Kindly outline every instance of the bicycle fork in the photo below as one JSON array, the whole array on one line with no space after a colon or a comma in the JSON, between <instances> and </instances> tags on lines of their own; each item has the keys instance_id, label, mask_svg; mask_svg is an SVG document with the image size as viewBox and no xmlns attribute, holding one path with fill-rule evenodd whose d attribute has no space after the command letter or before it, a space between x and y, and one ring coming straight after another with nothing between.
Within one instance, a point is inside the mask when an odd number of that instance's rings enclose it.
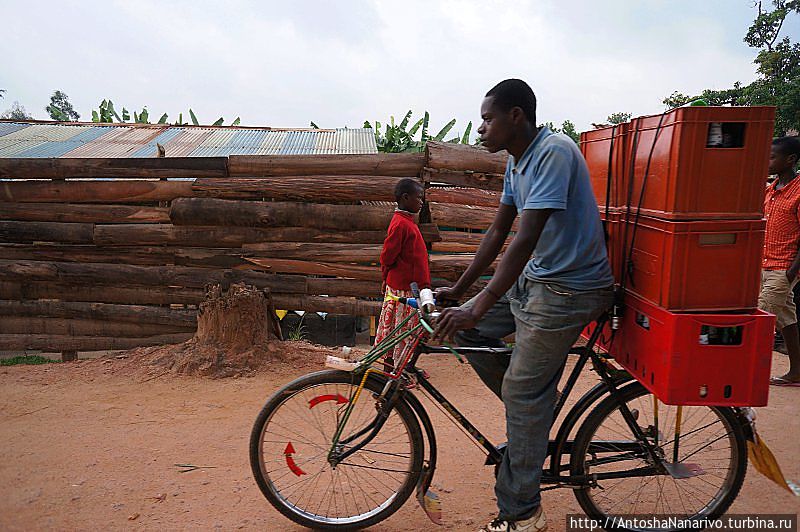
<instances>
[{"instance_id":1,"label":"bicycle fork","mask_svg":"<svg viewBox=\"0 0 800 532\"><path fill-rule=\"evenodd\" d=\"M338 424L337 430L332 440L332 444L328 454L328 461L334 468L340 463L369 444L381 430L401 395L402 387L400 380L389 380L382 394L377 396L378 404L377 413L374 419L366 426L346 438L341 438L343 431L353 407L359 398L365 384L371 373L381 373L371 368L365 371L361 384L350 400L344 414ZM363 436L362 440L345 450L342 448L355 441Z\"/></svg>"}]
</instances>

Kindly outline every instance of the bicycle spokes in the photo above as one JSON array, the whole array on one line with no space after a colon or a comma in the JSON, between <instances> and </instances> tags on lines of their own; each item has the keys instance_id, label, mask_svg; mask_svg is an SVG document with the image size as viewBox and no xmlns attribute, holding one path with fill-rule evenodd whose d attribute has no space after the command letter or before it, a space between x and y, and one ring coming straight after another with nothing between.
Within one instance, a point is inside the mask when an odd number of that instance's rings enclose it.
<instances>
[{"instance_id":1,"label":"bicycle spokes","mask_svg":"<svg viewBox=\"0 0 800 532\"><path fill-rule=\"evenodd\" d=\"M600 419L595 419L590 443L586 448L582 460L586 474L601 476L596 486L584 490L593 504L604 515L634 514L664 514L697 515L712 507L730 492L730 487L738 474L739 446L733 436L731 422L714 408L665 405L646 392L627 400L629 410L638 412L636 422L647 442L636 441L619 408L615 408ZM612 478L616 473L631 472L638 468L649 468L651 472L647 475L624 478Z\"/></svg>"},{"instance_id":2,"label":"bicycle spokes","mask_svg":"<svg viewBox=\"0 0 800 532\"><path fill-rule=\"evenodd\" d=\"M373 392L365 393L357 400L362 387L351 383L325 383L302 390L286 398L267 421L261 433L260 446L260 461L264 474L281 500L314 518L337 522L384 509L391 502L414 468L412 464L412 442L403 420L394 412L390 412L381 430L356 452L341 460L330 460L331 445L341 436L343 441L353 434L362 432L373 423L377 413ZM335 454L341 455L350 445L334 444Z\"/></svg>"}]
</instances>

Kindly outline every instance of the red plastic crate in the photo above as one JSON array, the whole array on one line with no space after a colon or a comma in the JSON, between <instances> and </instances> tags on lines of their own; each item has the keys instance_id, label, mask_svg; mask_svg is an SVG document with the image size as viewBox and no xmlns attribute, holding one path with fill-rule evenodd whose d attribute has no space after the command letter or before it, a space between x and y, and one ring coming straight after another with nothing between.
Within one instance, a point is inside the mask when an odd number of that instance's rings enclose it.
<instances>
[{"instance_id":1,"label":"red plastic crate","mask_svg":"<svg viewBox=\"0 0 800 532\"><path fill-rule=\"evenodd\" d=\"M610 346L606 343L605 347L617 362L663 402L676 405L763 406L767 405L775 316L759 310L744 314L700 314L672 313L634 296L626 295L622 322ZM611 337L608 329L604 334L606 341ZM713 343L727 341L727 345ZM590 328L583 335L588 335Z\"/></svg>"},{"instance_id":2,"label":"red plastic crate","mask_svg":"<svg viewBox=\"0 0 800 532\"><path fill-rule=\"evenodd\" d=\"M600 207L600 216L603 223L607 239L606 244L609 260L614 278L616 283L621 283L622 261L623 260L622 253L623 249L622 242L622 234L621 229L623 221L623 214L617 209L611 208L607 209Z\"/></svg>"},{"instance_id":3,"label":"red plastic crate","mask_svg":"<svg viewBox=\"0 0 800 532\"><path fill-rule=\"evenodd\" d=\"M775 113L775 107L682 107L666 113L659 129L660 115L641 117L632 121L629 132L631 138L626 163L629 166L619 187L625 193L620 205L638 206L649 155L652 148L652 157L641 203L642 212L652 216L669 219L758 219L762 217L764 196ZM712 123L721 123L727 147L708 147L709 133ZM631 160L633 168L633 186L630 190Z\"/></svg>"},{"instance_id":4,"label":"red plastic crate","mask_svg":"<svg viewBox=\"0 0 800 532\"><path fill-rule=\"evenodd\" d=\"M623 221L618 224L616 243L626 242L622 249L615 252L620 262L620 272L627 269L625 284L627 290L667 310L676 311L736 311L756 308L760 287L760 278L765 226L765 220L668 221L644 216L639 217L634 239L635 213L621 214ZM633 250L631 254L632 269L625 264L633 238Z\"/></svg>"},{"instance_id":5,"label":"red plastic crate","mask_svg":"<svg viewBox=\"0 0 800 532\"><path fill-rule=\"evenodd\" d=\"M588 166L591 184L598 204L601 208L606 205L606 197L609 197L609 207L625 206L626 192L621 189L624 174L627 170L627 156L630 149L628 144L629 140L628 129L630 123L624 123L616 126L588 131L580 134L580 148ZM609 164L611 164L611 188L607 190L609 171ZM613 140L613 153L611 153Z\"/></svg>"}]
</instances>

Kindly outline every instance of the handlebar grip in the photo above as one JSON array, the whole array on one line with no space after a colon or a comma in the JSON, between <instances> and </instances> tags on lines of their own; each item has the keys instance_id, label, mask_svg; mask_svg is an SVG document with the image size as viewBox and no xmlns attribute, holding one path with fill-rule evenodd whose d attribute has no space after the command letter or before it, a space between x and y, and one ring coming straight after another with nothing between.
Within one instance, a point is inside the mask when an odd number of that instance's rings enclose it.
<instances>
[{"instance_id":1,"label":"handlebar grip","mask_svg":"<svg viewBox=\"0 0 800 532\"><path fill-rule=\"evenodd\" d=\"M425 288L420 292L420 296L419 303L420 308L429 313L435 311L435 304L434 295L431 289Z\"/></svg>"},{"instance_id":2,"label":"handlebar grip","mask_svg":"<svg viewBox=\"0 0 800 532\"><path fill-rule=\"evenodd\" d=\"M415 281L410 283L410 288L412 293L417 300L421 299L420 298L420 293L418 285Z\"/></svg>"}]
</instances>

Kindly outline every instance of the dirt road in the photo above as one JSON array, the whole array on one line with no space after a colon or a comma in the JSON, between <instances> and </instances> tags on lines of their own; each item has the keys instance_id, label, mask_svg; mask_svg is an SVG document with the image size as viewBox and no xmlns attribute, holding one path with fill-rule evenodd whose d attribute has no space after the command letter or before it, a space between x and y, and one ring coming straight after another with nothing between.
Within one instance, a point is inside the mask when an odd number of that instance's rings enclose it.
<instances>
[{"instance_id":1,"label":"dirt road","mask_svg":"<svg viewBox=\"0 0 800 532\"><path fill-rule=\"evenodd\" d=\"M222 380L159 375L132 360L102 359L41 366L17 366L0 369L0 530L300 530L270 507L255 485L248 464L248 439L251 426L265 398L278 386L299 375L322 367L319 351L311 361L299 358L253 377ZM434 486L443 500L445 530L476 530L495 515L492 471L482 465L485 455L435 409L431 408L442 452ZM469 367L448 356L421 363L448 397L493 440L503 440L502 404L482 386ZM789 478L800 481L800 388L772 389L769 407L759 409L758 427ZM800 500L783 491L751 469L732 513L798 513ZM372 530L393 531L438 530L411 500L398 513ZM553 531L564 530L566 514L581 511L569 489L545 492L544 503ZM786 357L775 354L773 374L781 374L786 367ZM185 473L175 464L191 464L201 467ZM584 387L594 383L594 374L586 373Z\"/></svg>"}]
</instances>

